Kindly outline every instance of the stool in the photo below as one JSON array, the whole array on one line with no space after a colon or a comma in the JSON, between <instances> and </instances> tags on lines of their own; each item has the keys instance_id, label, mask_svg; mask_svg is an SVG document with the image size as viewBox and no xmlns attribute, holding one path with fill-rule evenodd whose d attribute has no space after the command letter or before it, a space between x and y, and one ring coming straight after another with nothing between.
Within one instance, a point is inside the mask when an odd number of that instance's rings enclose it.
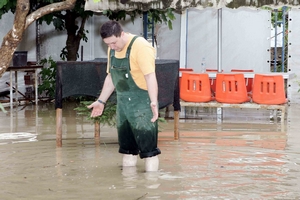
<instances>
[{"instance_id":1,"label":"stool","mask_svg":"<svg viewBox=\"0 0 300 200\"><path fill-rule=\"evenodd\" d=\"M250 93L252 92L253 82L253 78L245 78L246 88L247 88L247 92ZM254 70L250 69L249 70L245 69L246 70L242 69L232 69L231 72L254 72Z\"/></svg>"},{"instance_id":2,"label":"stool","mask_svg":"<svg viewBox=\"0 0 300 200\"><path fill-rule=\"evenodd\" d=\"M242 74L228 74L218 73L216 79L216 93L215 95L216 101L223 103L230 103L234 104L237 103L241 103L250 101L250 97L248 97L245 82L244 75Z\"/></svg>"},{"instance_id":3,"label":"stool","mask_svg":"<svg viewBox=\"0 0 300 200\"><path fill-rule=\"evenodd\" d=\"M210 83L208 74L202 73L183 73L181 78L180 93L180 98L185 101L190 102L208 102L214 99L211 92Z\"/></svg>"},{"instance_id":4,"label":"stool","mask_svg":"<svg viewBox=\"0 0 300 200\"><path fill-rule=\"evenodd\" d=\"M193 69L191 68L179 68L179 72L181 73L181 76L179 76L179 86L180 88L181 81L181 77L183 72L193 72Z\"/></svg>"},{"instance_id":5,"label":"stool","mask_svg":"<svg viewBox=\"0 0 300 200\"><path fill-rule=\"evenodd\" d=\"M252 98L253 102L260 104L275 104L273 105L279 104L283 104L287 102L284 85L284 80L282 75L271 75L255 74L253 87Z\"/></svg>"}]
</instances>

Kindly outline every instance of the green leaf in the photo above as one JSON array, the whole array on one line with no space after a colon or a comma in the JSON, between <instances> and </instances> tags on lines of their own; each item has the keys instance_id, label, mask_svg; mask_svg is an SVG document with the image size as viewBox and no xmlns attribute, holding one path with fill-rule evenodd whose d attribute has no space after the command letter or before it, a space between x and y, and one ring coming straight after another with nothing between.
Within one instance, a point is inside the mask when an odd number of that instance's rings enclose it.
<instances>
[{"instance_id":1,"label":"green leaf","mask_svg":"<svg viewBox=\"0 0 300 200\"><path fill-rule=\"evenodd\" d=\"M54 25L56 30L60 30L60 31L64 30L65 26L64 25L64 21L62 19L58 18L53 18L53 25Z\"/></svg>"},{"instance_id":2,"label":"green leaf","mask_svg":"<svg viewBox=\"0 0 300 200\"><path fill-rule=\"evenodd\" d=\"M44 16L40 19L42 19L47 23L45 24L50 25L53 19L53 15L49 14Z\"/></svg>"},{"instance_id":3,"label":"green leaf","mask_svg":"<svg viewBox=\"0 0 300 200\"><path fill-rule=\"evenodd\" d=\"M169 19L168 24L168 26L171 31L172 29L172 23Z\"/></svg>"},{"instance_id":4,"label":"green leaf","mask_svg":"<svg viewBox=\"0 0 300 200\"><path fill-rule=\"evenodd\" d=\"M1 0L0 3L0 9L1 9L6 5L8 1L6 0Z\"/></svg>"},{"instance_id":5,"label":"green leaf","mask_svg":"<svg viewBox=\"0 0 300 200\"><path fill-rule=\"evenodd\" d=\"M170 20L175 20L176 18L172 11L172 9L168 9L167 11L167 15Z\"/></svg>"},{"instance_id":6,"label":"green leaf","mask_svg":"<svg viewBox=\"0 0 300 200\"><path fill-rule=\"evenodd\" d=\"M103 125L105 124L109 126L114 127L116 126L116 103L111 102L107 102L105 106L105 108L101 116L95 117L94 118L90 117L91 111L87 106L93 103L93 101L81 101L79 106L73 109L76 110L78 115L82 115L86 117L87 117L88 120L90 120L95 123L96 122L97 122Z\"/></svg>"}]
</instances>

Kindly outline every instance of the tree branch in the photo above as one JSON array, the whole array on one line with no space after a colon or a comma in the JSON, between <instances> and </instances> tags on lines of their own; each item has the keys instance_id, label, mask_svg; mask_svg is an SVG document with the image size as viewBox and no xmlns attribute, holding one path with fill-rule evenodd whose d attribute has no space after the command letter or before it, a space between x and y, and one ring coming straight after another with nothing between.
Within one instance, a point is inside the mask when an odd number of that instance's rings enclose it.
<instances>
[{"instance_id":1,"label":"tree branch","mask_svg":"<svg viewBox=\"0 0 300 200\"><path fill-rule=\"evenodd\" d=\"M14 26L12 30L11 29L12 33L11 36L14 41L17 40L17 41L21 39L22 38L25 27L24 28L25 22L25 20L30 8L30 5L29 0L18 0L18 1L15 14L14 22ZM15 27L16 24L19 27Z\"/></svg>"},{"instance_id":2,"label":"tree branch","mask_svg":"<svg viewBox=\"0 0 300 200\"><path fill-rule=\"evenodd\" d=\"M76 0L64 0L66 1L55 3L53 3L46 6L42 7L37 10L33 12L29 15L27 16L26 21L25 29L27 29L29 25L33 23L35 21L43 16L53 12L65 10L71 9L75 6Z\"/></svg>"},{"instance_id":3,"label":"tree branch","mask_svg":"<svg viewBox=\"0 0 300 200\"><path fill-rule=\"evenodd\" d=\"M77 33L78 36L76 37L80 37L80 41L84 34L84 29L87 18L88 17L84 17L83 19L82 17L81 25L78 31L78 35Z\"/></svg>"}]
</instances>

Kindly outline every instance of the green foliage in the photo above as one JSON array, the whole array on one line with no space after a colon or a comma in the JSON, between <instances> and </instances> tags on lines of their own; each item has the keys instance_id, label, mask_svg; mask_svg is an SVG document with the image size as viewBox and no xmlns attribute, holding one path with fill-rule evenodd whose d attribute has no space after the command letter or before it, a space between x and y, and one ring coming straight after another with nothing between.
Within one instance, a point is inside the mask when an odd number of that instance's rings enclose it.
<instances>
[{"instance_id":1,"label":"green foliage","mask_svg":"<svg viewBox=\"0 0 300 200\"><path fill-rule=\"evenodd\" d=\"M149 15L148 20L150 23L153 18L154 23L163 23L163 22L167 23L170 30L172 30L172 21L176 19L174 13L173 14L173 9L169 8L168 9L164 11L152 9L150 9L148 13Z\"/></svg>"},{"instance_id":2,"label":"green foliage","mask_svg":"<svg viewBox=\"0 0 300 200\"><path fill-rule=\"evenodd\" d=\"M49 14L44 16L39 19L39 23L46 22L49 26L52 22L55 28L55 29L61 31L66 29L66 20L71 16L76 19L77 18L82 18L80 19L87 18L93 16L93 12L91 11L85 11L84 8L85 0L77 0L73 9L68 11L61 11L50 13ZM37 4L36 9L42 7L51 3L60 2L62 1L60 0L48 0L44 1L41 1L41 3Z\"/></svg>"},{"instance_id":3,"label":"green foliage","mask_svg":"<svg viewBox=\"0 0 300 200\"><path fill-rule=\"evenodd\" d=\"M174 20L176 19L172 8L169 8L165 10L160 10L152 9L148 10L148 23L151 24L153 19L154 23L163 23L163 22L167 23L170 30L172 30L172 20ZM111 20L125 20L127 15L130 17L132 22L134 22L135 17L144 13L140 10L125 11L123 10L115 11L109 10L105 10L104 12L103 10L103 15L105 15Z\"/></svg>"},{"instance_id":4,"label":"green foliage","mask_svg":"<svg viewBox=\"0 0 300 200\"><path fill-rule=\"evenodd\" d=\"M38 90L39 94L43 93L44 92L48 97L53 98L55 97L55 90L56 84L55 80L56 76L56 63L50 56L49 59L42 59L40 63L42 65L44 65L40 73L42 81L42 83L38 86Z\"/></svg>"},{"instance_id":5,"label":"green foliage","mask_svg":"<svg viewBox=\"0 0 300 200\"><path fill-rule=\"evenodd\" d=\"M122 10L116 12L116 11L109 10L105 10L104 12L103 10L103 15L105 15L111 20L125 20L126 18L126 11ZM132 20L132 14L133 16L136 12L133 11L133 12L129 14L131 17Z\"/></svg>"},{"instance_id":6,"label":"green foliage","mask_svg":"<svg viewBox=\"0 0 300 200\"><path fill-rule=\"evenodd\" d=\"M83 115L84 116L89 120L90 120L95 123L96 122L97 122L102 125L107 125L113 127L117 126L116 125L116 103L115 103L112 101L108 101L105 106L105 108L101 116L95 117L90 117L91 113L91 110L86 107L94 102L92 101L81 101L78 107L77 107L73 110L76 110L79 115Z\"/></svg>"},{"instance_id":7,"label":"green foliage","mask_svg":"<svg viewBox=\"0 0 300 200\"><path fill-rule=\"evenodd\" d=\"M2 16L2 15L9 12L10 11L14 13L15 12L17 0L0 0L0 20Z\"/></svg>"},{"instance_id":8,"label":"green foliage","mask_svg":"<svg viewBox=\"0 0 300 200\"><path fill-rule=\"evenodd\" d=\"M63 20L59 18L53 18L53 21L51 18L49 22L49 19L46 20L48 20L47 22L48 26L51 22L52 20L53 22L53 24L56 29L57 30L61 31L65 30L65 25Z\"/></svg>"},{"instance_id":9,"label":"green foliage","mask_svg":"<svg viewBox=\"0 0 300 200\"><path fill-rule=\"evenodd\" d=\"M3 0L1 1L0 2L0 8L2 8L6 5L8 1L7 0Z\"/></svg>"},{"instance_id":10,"label":"green foliage","mask_svg":"<svg viewBox=\"0 0 300 200\"><path fill-rule=\"evenodd\" d=\"M65 61L67 60L68 51L66 46L61 50L60 57L63 61ZM79 57L79 53L77 51L76 57L77 55L77 59Z\"/></svg>"},{"instance_id":11,"label":"green foliage","mask_svg":"<svg viewBox=\"0 0 300 200\"><path fill-rule=\"evenodd\" d=\"M83 31L82 40L86 42L88 41L87 34L90 32L88 30L85 30Z\"/></svg>"},{"instance_id":12,"label":"green foliage","mask_svg":"<svg viewBox=\"0 0 300 200\"><path fill-rule=\"evenodd\" d=\"M262 6L264 7L260 7L265 10L269 10L271 13L271 22L273 26L273 27L278 26L280 27L281 25L281 23L276 23L278 22L282 22L283 21L283 17L287 17L287 15L285 16L283 16L283 9L285 9L286 13L290 10L291 10L291 7L284 6L279 8L276 10L272 8L267 6ZM277 16L277 22L276 20L276 14Z\"/></svg>"},{"instance_id":13,"label":"green foliage","mask_svg":"<svg viewBox=\"0 0 300 200\"><path fill-rule=\"evenodd\" d=\"M166 122L165 118L160 117L157 119L158 125L158 132L162 132L160 124L163 123L167 123L167 120Z\"/></svg>"}]
</instances>

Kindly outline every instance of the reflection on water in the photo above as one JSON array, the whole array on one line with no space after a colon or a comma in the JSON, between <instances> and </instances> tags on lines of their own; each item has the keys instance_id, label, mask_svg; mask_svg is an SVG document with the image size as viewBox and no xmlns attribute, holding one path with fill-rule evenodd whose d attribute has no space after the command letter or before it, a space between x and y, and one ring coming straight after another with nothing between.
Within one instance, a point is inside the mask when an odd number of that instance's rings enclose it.
<instances>
[{"instance_id":1,"label":"reflection on water","mask_svg":"<svg viewBox=\"0 0 300 200\"><path fill-rule=\"evenodd\" d=\"M123 167L122 170L123 179L124 183L124 187L129 189L130 187L130 189L137 188L137 182L138 178L137 167L135 166L133 167Z\"/></svg>"},{"instance_id":2,"label":"reflection on water","mask_svg":"<svg viewBox=\"0 0 300 200\"><path fill-rule=\"evenodd\" d=\"M37 134L28 133L24 132L13 132L9 133L1 133L0 136L0 144L5 144L9 141L13 142L11 143L26 142L32 142L37 141L36 136L37 138Z\"/></svg>"},{"instance_id":3,"label":"reflection on water","mask_svg":"<svg viewBox=\"0 0 300 200\"><path fill-rule=\"evenodd\" d=\"M122 157L118 152L116 129L105 126L101 127L101 135L100 140L94 140L94 126L81 116L77 116L73 105L65 105L63 109L63 148L55 148L55 113L53 104L40 104L37 109L32 105L15 109L5 114L0 112L0 122L1 126L0 135L0 165L1 199L103 199L125 200L160 199L267 199L300 199L299 187L300 183L300 148L299 144L300 138L297 123L299 124L298 107L289 107L287 123L282 127L281 123L270 121L268 111L257 111L251 114L247 111L224 111L224 122L219 124L210 112L205 113L201 111L201 116L180 120L180 140L173 141L173 120L169 118L167 123L160 124L159 147L163 153L159 155L160 163L160 168L159 172L144 173L144 161L139 159L136 167L121 167Z\"/></svg>"}]
</instances>

